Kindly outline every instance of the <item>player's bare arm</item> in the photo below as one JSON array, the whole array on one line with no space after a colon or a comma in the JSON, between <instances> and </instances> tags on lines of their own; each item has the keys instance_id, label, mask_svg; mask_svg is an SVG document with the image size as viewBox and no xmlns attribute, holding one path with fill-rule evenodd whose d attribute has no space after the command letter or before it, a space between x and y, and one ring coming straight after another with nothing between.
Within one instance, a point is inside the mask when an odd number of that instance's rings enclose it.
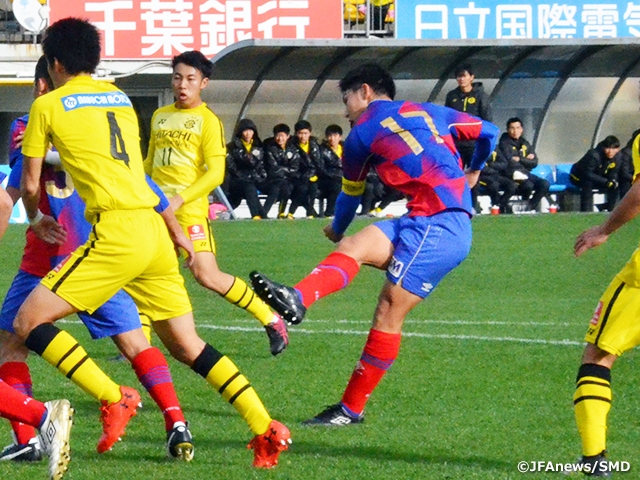
<instances>
[{"instance_id":1,"label":"player's bare arm","mask_svg":"<svg viewBox=\"0 0 640 480\"><path fill-rule=\"evenodd\" d=\"M66 240L66 232L62 226L52 217L41 212L38 207L40 196L40 179L44 157L28 157L24 156L23 166L20 192L30 225L35 234L44 241L51 244L63 244Z\"/></svg>"},{"instance_id":2,"label":"player's bare arm","mask_svg":"<svg viewBox=\"0 0 640 480\"><path fill-rule=\"evenodd\" d=\"M177 249L182 248L187 254L187 265L191 268L195 261L195 254L192 242L186 237L171 208L167 208L159 215L161 215L166 225L172 240Z\"/></svg>"},{"instance_id":3,"label":"player's bare arm","mask_svg":"<svg viewBox=\"0 0 640 480\"><path fill-rule=\"evenodd\" d=\"M5 190L0 187L0 240L5 232L7 228L13 206L12 200L9 194Z\"/></svg>"},{"instance_id":4,"label":"player's bare arm","mask_svg":"<svg viewBox=\"0 0 640 480\"><path fill-rule=\"evenodd\" d=\"M481 170L473 170L469 168L467 168L464 173L468 184L470 188L472 188L477 184Z\"/></svg>"},{"instance_id":5,"label":"player's bare arm","mask_svg":"<svg viewBox=\"0 0 640 480\"><path fill-rule=\"evenodd\" d=\"M578 257L588 250L604 243L611 234L637 216L640 212L640 182L635 181L631 188L618 205L617 205L603 224L586 230L577 237L574 249L575 256Z\"/></svg>"}]
</instances>

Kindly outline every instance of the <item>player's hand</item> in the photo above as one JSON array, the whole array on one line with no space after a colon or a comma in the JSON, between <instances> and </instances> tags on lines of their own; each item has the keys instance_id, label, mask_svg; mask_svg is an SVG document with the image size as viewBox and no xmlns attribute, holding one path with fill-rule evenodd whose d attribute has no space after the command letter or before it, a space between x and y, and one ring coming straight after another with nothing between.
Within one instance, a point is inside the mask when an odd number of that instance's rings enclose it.
<instances>
[{"instance_id":1,"label":"player's hand","mask_svg":"<svg viewBox=\"0 0 640 480\"><path fill-rule=\"evenodd\" d=\"M465 176L470 188L472 188L477 184L481 170L471 170L470 168L466 168L464 174L465 172Z\"/></svg>"},{"instance_id":2,"label":"player's hand","mask_svg":"<svg viewBox=\"0 0 640 480\"><path fill-rule=\"evenodd\" d=\"M14 148L17 150L21 149L22 144L24 136L24 131L22 131L13 138L14 144Z\"/></svg>"},{"instance_id":3,"label":"player's hand","mask_svg":"<svg viewBox=\"0 0 640 480\"><path fill-rule=\"evenodd\" d=\"M184 203L184 202L183 198L179 195L175 195L169 199L169 203L171 208L173 212L176 212Z\"/></svg>"},{"instance_id":4,"label":"player's hand","mask_svg":"<svg viewBox=\"0 0 640 480\"><path fill-rule=\"evenodd\" d=\"M331 224L330 224L323 228L325 236L330 240L335 243L337 243L341 241L343 237L343 234L339 234L334 231Z\"/></svg>"},{"instance_id":5,"label":"player's hand","mask_svg":"<svg viewBox=\"0 0 640 480\"><path fill-rule=\"evenodd\" d=\"M574 248L574 253L577 258L588 250L598 246L606 242L609 236L609 235L604 232L602 226L595 226L583 232L577 237Z\"/></svg>"},{"instance_id":6,"label":"player's hand","mask_svg":"<svg viewBox=\"0 0 640 480\"><path fill-rule=\"evenodd\" d=\"M526 158L531 160L535 159L535 154L531 153L527 155Z\"/></svg>"},{"instance_id":7,"label":"player's hand","mask_svg":"<svg viewBox=\"0 0 640 480\"><path fill-rule=\"evenodd\" d=\"M65 243L67 238L67 233L63 227L52 217L48 215L44 215L42 219L36 224L30 227L36 235L36 236L47 243L61 245Z\"/></svg>"},{"instance_id":8,"label":"player's hand","mask_svg":"<svg viewBox=\"0 0 640 480\"><path fill-rule=\"evenodd\" d=\"M186 263L189 268L192 268L195 262L195 253L192 241L188 238L186 236L183 231L179 231L171 234L171 237L175 246L178 257L180 254L180 249L183 249L186 253L187 256Z\"/></svg>"}]
</instances>

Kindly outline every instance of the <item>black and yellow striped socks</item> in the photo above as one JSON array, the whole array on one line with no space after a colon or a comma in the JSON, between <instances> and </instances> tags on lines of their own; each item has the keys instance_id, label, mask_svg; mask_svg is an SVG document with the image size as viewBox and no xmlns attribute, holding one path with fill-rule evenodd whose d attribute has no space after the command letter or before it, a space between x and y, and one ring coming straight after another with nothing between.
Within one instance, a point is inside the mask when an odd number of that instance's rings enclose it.
<instances>
[{"instance_id":1,"label":"black and yellow striped socks","mask_svg":"<svg viewBox=\"0 0 640 480\"><path fill-rule=\"evenodd\" d=\"M118 402L121 398L120 386L115 383L101 370L72 336L66 332L59 329L54 324L42 324L32 330L26 340L25 345L55 367L64 375L85 391L96 399L110 403Z\"/></svg>"},{"instance_id":2,"label":"black and yellow striped socks","mask_svg":"<svg viewBox=\"0 0 640 480\"><path fill-rule=\"evenodd\" d=\"M274 314L271 310L242 279L235 277L234 282L226 294L222 295L225 300L239 307L244 309L252 315L265 327L274 320Z\"/></svg>"},{"instance_id":3,"label":"black and yellow striped socks","mask_svg":"<svg viewBox=\"0 0 640 480\"><path fill-rule=\"evenodd\" d=\"M582 441L583 456L593 456L602 453L606 448L607 416L611 406L612 396L611 385L611 372L609 368L594 364L583 364L579 370L576 382L576 391L574 395L574 409L578 428Z\"/></svg>"},{"instance_id":4,"label":"black and yellow striped socks","mask_svg":"<svg viewBox=\"0 0 640 480\"><path fill-rule=\"evenodd\" d=\"M267 431L268 427L272 420L259 397L244 375L241 374L233 362L207 343L202 352L194 362L191 368L207 380L240 414L255 435L260 435Z\"/></svg>"}]
</instances>

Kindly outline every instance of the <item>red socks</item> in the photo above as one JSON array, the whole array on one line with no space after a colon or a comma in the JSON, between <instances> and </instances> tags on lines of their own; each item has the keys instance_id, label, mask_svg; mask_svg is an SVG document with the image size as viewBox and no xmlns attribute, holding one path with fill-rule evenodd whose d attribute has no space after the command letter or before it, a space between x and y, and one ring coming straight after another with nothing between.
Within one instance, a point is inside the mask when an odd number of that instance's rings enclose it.
<instances>
[{"instance_id":1,"label":"red socks","mask_svg":"<svg viewBox=\"0 0 640 480\"><path fill-rule=\"evenodd\" d=\"M393 334L371 329L361 357L352 375L342 398L342 405L352 414L361 415L368 399L386 372L390 368L397 356L400 348L401 334Z\"/></svg>"},{"instance_id":2,"label":"red socks","mask_svg":"<svg viewBox=\"0 0 640 480\"><path fill-rule=\"evenodd\" d=\"M138 354L132 361L132 365L141 383L159 407L165 419L165 426L167 431L171 430L175 422L186 422L176 394L166 359L158 348L152 347Z\"/></svg>"},{"instance_id":3,"label":"red socks","mask_svg":"<svg viewBox=\"0 0 640 480\"><path fill-rule=\"evenodd\" d=\"M28 365L23 362L8 362L0 365L0 379L17 391L29 397L33 397L32 388L32 382ZM17 444L22 446L37 435L33 426L25 424L21 422L11 421L11 426L15 435Z\"/></svg>"},{"instance_id":4,"label":"red socks","mask_svg":"<svg viewBox=\"0 0 640 480\"><path fill-rule=\"evenodd\" d=\"M2 398L2 402L0 402L0 416L14 422L20 422L35 427L39 427L43 420L46 413L46 409L44 404L18 391L3 381L0 381L0 398ZM31 435L25 443L35 435Z\"/></svg>"},{"instance_id":5,"label":"red socks","mask_svg":"<svg viewBox=\"0 0 640 480\"><path fill-rule=\"evenodd\" d=\"M308 276L303 279L294 287L301 295L304 306L308 308L312 304L319 299L344 288L351 282L358 272L360 267L358 263L351 257L341 253L333 252L324 259Z\"/></svg>"}]
</instances>

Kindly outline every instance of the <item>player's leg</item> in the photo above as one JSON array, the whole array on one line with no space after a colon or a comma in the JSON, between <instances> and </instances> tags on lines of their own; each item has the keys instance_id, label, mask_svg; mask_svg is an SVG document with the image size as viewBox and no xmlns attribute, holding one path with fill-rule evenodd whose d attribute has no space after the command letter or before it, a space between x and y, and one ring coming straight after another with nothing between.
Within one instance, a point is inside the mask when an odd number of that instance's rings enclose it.
<instances>
[{"instance_id":1,"label":"player's leg","mask_svg":"<svg viewBox=\"0 0 640 480\"><path fill-rule=\"evenodd\" d=\"M227 273L220 270L217 264L213 236L208 228L208 234L206 239L194 243L196 250L195 260L192 271L197 281L205 287L217 293L228 302L245 310L260 322L264 327L269 339L272 354L277 355L285 349L288 343L288 337L286 326L279 316L272 311L262 299L240 278ZM193 227L186 227L187 234L191 231Z\"/></svg>"},{"instance_id":2,"label":"player's leg","mask_svg":"<svg viewBox=\"0 0 640 480\"><path fill-rule=\"evenodd\" d=\"M140 327L142 318L151 321L146 315L139 315L135 303L127 293L121 290L92 314L80 313L79 316L89 331L94 340L110 336L122 353L130 362L138 378L163 413L168 442L167 448L169 455L189 461L193 458L193 446L190 433L186 427L186 421L176 394L167 362L160 350L150 345L146 335Z\"/></svg>"},{"instance_id":3,"label":"player's leg","mask_svg":"<svg viewBox=\"0 0 640 480\"><path fill-rule=\"evenodd\" d=\"M330 254L305 277L292 288L272 281L263 274L255 271L251 273L251 279L256 293L283 317L287 322L296 324L301 322L308 308L319 299L343 289L351 282L358 272L361 264L367 264L381 269L387 266L393 250L393 243L385 233L381 230L379 225L386 224L393 228L394 221L388 221L368 226L354 235L343 239L338 245L336 250Z\"/></svg>"},{"instance_id":4,"label":"player's leg","mask_svg":"<svg viewBox=\"0 0 640 480\"><path fill-rule=\"evenodd\" d=\"M585 349L576 380L576 389L573 400L576 420L582 443L583 462L592 464L604 458L606 447L607 418L611 407L612 392L611 387L611 369L616 359L624 352L640 344L640 328L637 319L640 314L640 289L630 286L616 276L601 298L589 326L585 339L588 343ZM628 263L634 265L636 259ZM637 250L634 257L638 255Z\"/></svg>"},{"instance_id":5,"label":"player's leg","mask_svg":"<svg viewBox=\"0 0 640 480\"><path fill-rule=\"evenodd\" d=\"M247 379L229 358L201 339L196 332L193 315L189 313L169 320L153 322L153 326L158 336L174 358L184 363L201 376L235 408L245 421L255 436L250 445L254 450L254 467L269 468L276 465L280 451L287 449L290 442L290 436L286 427L271 418L259 397Z\"/></svg>"},{"instance_id":6,"label":"player's leg","mask_svg":"<svg viewBox=\"0 0 640 480\"><path fill-rule=\"evenodd\" d=\"M132 388L118 385L95 364L84 349L68 332L59 329L52 322L78 311L72 305L42 285L38 285L24 302L19 311L14 324L16 333L29 349L36 353L90 395L102 402L102 412L103 434L97 446L99 454L109 450L123 433L127 422L135 415L135 411L140 401L139 394Z\"/></svg>"},{"instance_id":7,"label":"player's leg","mask_svg":"<svg viewBox=\"0 0 640 480\"><path fill-rule=\"evenodd\" d=\"M13 323L19 309L26 298L39 282L39 277L19 270L12 283L4 299L0 313L0 379L23 394L33 398L31 374L26 362L29 351L14 333ZM14 442L2 450L0 454L0 461L8 460L21 461L39 461L42 456L40 445L34 427L20 422L11 422Z\"/></svg>"},{"instance_id":8,"label":"player's leg","mask_svg":"<svg viewBox=\"0 0 640 480\"><path fill-rule=\"evenodd\" d=\"M305 423L311 425L340 426L360 422L368 399L396 358L399 352L403 322L407 313L431 293L440 281L467 257L471 244L471 231L469 217L463 212L454 212L433 217L404 217L393 222L381 222L377 224L396 248L388 263L387 280L379 297L372 326L361 356L353 372L340 403L330 407Z\"/></svg>"}]
</instances>

